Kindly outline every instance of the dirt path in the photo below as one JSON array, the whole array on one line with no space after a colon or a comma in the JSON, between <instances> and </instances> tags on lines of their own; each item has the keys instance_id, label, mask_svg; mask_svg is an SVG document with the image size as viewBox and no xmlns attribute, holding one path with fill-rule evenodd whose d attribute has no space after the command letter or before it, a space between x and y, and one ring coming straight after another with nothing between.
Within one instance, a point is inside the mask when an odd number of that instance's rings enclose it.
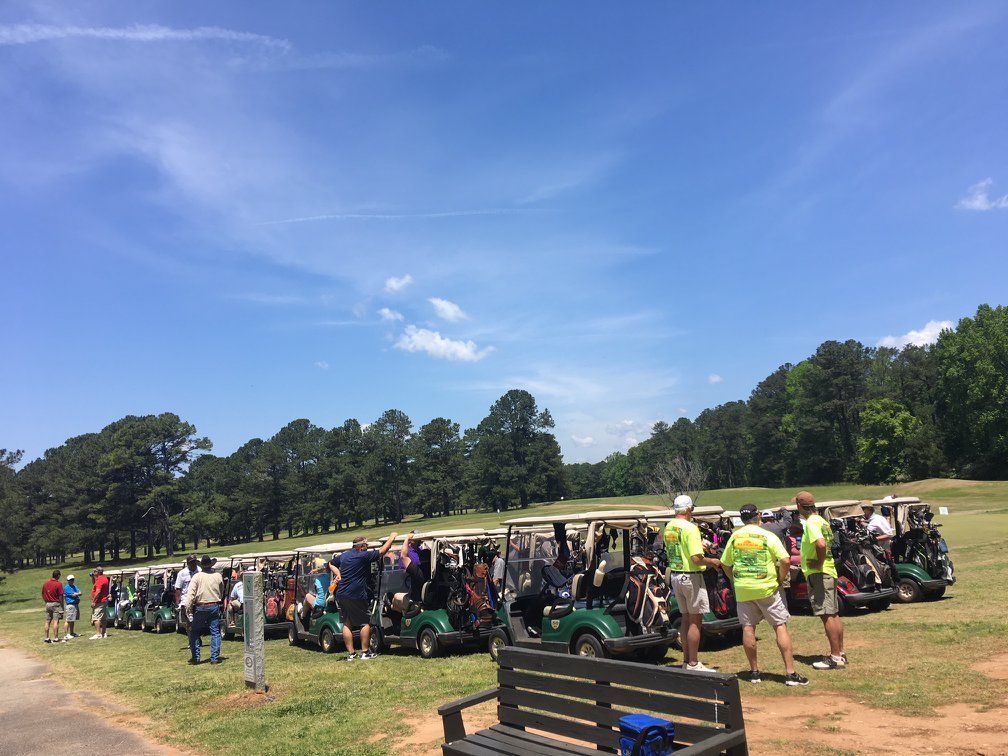
<instances>
[{"instance_id":1,"label":"dirt path","mask_svg":"<svg viewBox=\"0 0 1008 756\"><path fill-rule=\"evenodd\" d=\"M71 755L92 756L96 753L120 753L165 756L179 756L182 752L150 742L127 725L131 718L124 710L108 704L94 694L70 690L50 675L46 665L24 653L10 648L0 648L0 739L0 753L16 756L57 753Z\"/></svg>"},{"instance_id":2,"label":"dirt path","mask_svg":"<svg viewBox=\"0 0 1008 756\"><path fill-rule=\"evenodd\" d=\"M943 707L930 717L907 717L885 710L871 708L840 694L814 693L807 696L751 700L743 705L750 752L762 756L800 756L827 752L889 754L944 754L954 756L989 756L1008 753L1008 709L981 711L964 703ZM389 745L394 753L415 756L438 756L443 738L440 718L405 719L412 728L411 734ZM496 722L496 703L490 702L467 710L465 717L467 731L475 731ZM998 672L1005 674L1008 657L998 657Z\"/></svg>"}]
</instances>

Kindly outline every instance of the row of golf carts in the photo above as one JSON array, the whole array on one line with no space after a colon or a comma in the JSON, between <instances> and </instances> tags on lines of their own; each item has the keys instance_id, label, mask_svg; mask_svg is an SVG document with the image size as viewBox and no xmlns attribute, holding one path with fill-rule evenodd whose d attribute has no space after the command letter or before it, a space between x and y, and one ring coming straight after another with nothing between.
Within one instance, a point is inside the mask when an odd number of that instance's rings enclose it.
<instances>
[{"instance_id":1,"label":"row of golf carts","mask_svg":"<svg viewBox=\"0 0 1008 756\"><path fill-rule=\"evenodd\" d=\"M508 520L501 529L442 530L402 536L373 571L371 590L371 646L374 651L398 646L431 657L453 647L488 648L493 659L507 645L583 655L659 660L679 641L680 612L669 589L662 531L673 515L671 511L615 510ZM887 608L893 600L904 602L939 597L955 580L947 549L928 505L913 497L889 500L896 537L887 549L868 531L859 501L823 502L819 511L832 522L842 610ZM267 633L286 632L291 645L308 644L330 653L340 648L343 627L333 591L327 589L329 559L352 548L351 543L330 543L292 551L239 555L218 561L228 589L233 572L255 570L265 573L264 619ZM186 629L186 614L175 607L174 574L182 565L161 565L111 574L114 587L109 620L119 626L161 632ZM733 592L722 570L705 571L711 610L702 625L705 640L739 631ZM737 513L716 507L697 507L693 513L709 556L719 556L733 529L741 524ZM793 566L787 597L794 608L808 601L808 586L798 566L795 536L801 537L794 507L777 508L786 540L790 525ZM398 557L403 539L411 537L417 545L423 584L417 591ZM502 584L492 581L495 556L504 560ZM241 634L241 615L233 625L226 625L225 635ZM305 611L298 611L307 599L321 592L323 597Z\"/></svg>"}]
</instances>

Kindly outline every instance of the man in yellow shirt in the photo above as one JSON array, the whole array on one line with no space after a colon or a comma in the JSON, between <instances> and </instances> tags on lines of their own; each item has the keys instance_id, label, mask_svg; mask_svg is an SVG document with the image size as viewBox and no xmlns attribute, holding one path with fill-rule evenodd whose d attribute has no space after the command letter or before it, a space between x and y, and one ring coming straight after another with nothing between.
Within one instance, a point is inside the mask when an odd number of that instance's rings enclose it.
<instances>
[{"instance_id":1,"label":"man in yellow shirt","mask_svg":"<svg viewBox=\"0 0 1008 756\"><path fill-rule=\"evenodd\" d=\"M785 683L790 686L807 685L809 680L795 671L791 639L787 626L790 616L781 593L781 586L786 581L790 567L790 555L776 535L762 527L761 514L754 504L746 504L738 511L744 526L732 533L725 547L721 560L725 573L733 585L737 603L737 612L743 632L743 646L750 665L749 682L758 683L762 680L758 666L755 627L763 618L775 629L777 644L785 665L786 672Z\"/></svg>"},{"instance_id":2,"label":"man in yellow shirt","mask_svg":"<svg viewBox=\"0 0 1008 756\"><path fill-rule=\"evenodd\" d=\"M844 668L848 665L844 651L843 624L839 614L839 603L836 587L837 572L832 551L833 533L829 522L818 514L813 495L806 491L801 491L793 498L804 526L800 549L801 569L808 582L810 603L814 615L821 618L830 648L830 653L812 665L814 669L825 670Z\"/></svg>"},{"instance_id":3,"label":"man in yellow shirt","mask_svg":"<svg viewBox=\"0 0 1008 756\"><path fill-rule=\"evenodd\" d=\"M675 498L673 505L674 519L667 524L663 535L670 571L670 582L681 616L680 640L683 650L684 661L683 668L694 671L712 671L700 662L697 658L703 617L709 610L709 599L702 573L707 566L720 567L720 560L705 556L699 528L692 521L694 503L689 495L680 495Z\"/></svg>"}]
</instances>

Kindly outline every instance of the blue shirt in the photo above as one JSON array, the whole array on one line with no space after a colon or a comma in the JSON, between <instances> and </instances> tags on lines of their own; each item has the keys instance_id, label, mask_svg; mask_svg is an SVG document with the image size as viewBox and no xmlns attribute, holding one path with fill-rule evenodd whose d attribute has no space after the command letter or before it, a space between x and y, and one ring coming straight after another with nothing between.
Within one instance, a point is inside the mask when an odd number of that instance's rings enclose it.
<instances>
[{"instance_id":1,"label":"blue shirt","mask_svg":"<svg viewBox=\"0 0 1008 756\"><path fill-rule=\"evenodd\" d=\"M359 550L353 549L334 558L330 563L341 571L341 579L336 592L337 599L352 599L367 600L371 578L371 564L379 560L381 556L377 550Z\"/></svg>"},{"instance_id":2,"label":"blue shirt","mask_svg":"<svg viewBox=\"0 0 1008 756\"><path fill-rule=\"evenodd\" d=\"M315 597L314 607L324 607L327 599L329 586L331 581L331 573L328 573L328 567L326 573L317 575L314 581Z\"/></svg>"},{"instance_id":3,"label":"blue shirt","mask_svg":"<svg viewBox=\"0 0 1008 756\"><path fill-rule=\"evenodd\" d=\"M66 604L75 606L79 605L81 590L77 585L68 583L64 588L64 593Z\"/></svg>"}]
</instances>

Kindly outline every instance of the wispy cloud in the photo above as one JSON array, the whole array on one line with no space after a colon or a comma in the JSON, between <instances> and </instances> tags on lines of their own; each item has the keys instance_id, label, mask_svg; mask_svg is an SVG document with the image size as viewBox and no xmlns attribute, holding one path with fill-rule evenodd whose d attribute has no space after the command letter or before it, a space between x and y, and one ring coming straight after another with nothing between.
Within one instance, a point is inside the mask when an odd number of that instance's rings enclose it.
<instances>
[{"instance_id":1,"label":"wispy cloud","mask_svg":"<svg viewBox=\"0 0 1008 756\"><path fill-rule=\"evenodd\" d=\"M452 339L442 336L439 332L408 325L403 333L395 343L394 348L413 353L421 352L433 357L450 361L474 362L482 360L495 350L491 345L480 349L475 342Z\"/></svg>"},{"instance_id":2,"label":"wispy cloud","mask_svg":"<svg viewBox=\"0 0 1008 756\"><path fill-rule=\"evenodd\" d=\"M595 439L591 436L579 436L575 434L571 434L571 438L575 444L581 447L587 447L591 446L595 443Z\"/></svg>"},{"instance_id":3,"label":"wispy cloud","mask_svg":"<svg viewBox=\"0 0 1008 756\"><path fill-rule=\"evenodd\" d=\"M553 198L561 194L596 183L616 165L622 157L616 153L607 153L586 159L581 158L568 167L564 167L551 176L544 177L541 183L526 195L518 199L518 204L532 204Z\"/></svg>"},{"instance_id":4,"label":"wispy cloud","mask_svg":"<svg viewBox=\"0 0 1008 756\"><path fill-rule=\"evenodd\" d=\"M723 377L717 374L712 373L708 376L707 380L709 384L714 385L719 384L723 382Z\"/></svg>"},{"instance_id":5,"label":"wispy cloud","mask_svg":"<svg viewBox=\"0 0 1008 756\"><path fill-rule=\"evenodd\" d=\"M378 310L379 315L383 321L403 321L403 315L399 312L386 307L383 307Z\"/></svg>"},{"instance_id":6,"label":"wispy cloud","mask_svg":"<svg viewBox=\"0 0 1008 756\"><path fill-rule=\"evenodd\" d=\"M445 299L434 297L428 300L434 307L438 317L450 322L456 322L462 320L467 319L467 314L455 303Z\"/></svg>"},{"instance_id":7,"label":"wispy cloud","mask_svg":"<svg viewBox=\"0 0 1008 756\"><path fill-rule=\"evenodd\" d=\"M936 342L941 332L954 328L954 323L947 320L940 321L930 320L921 330L910 330L905 334L898 336L890 335L878 340L878 346L895 348L900 349L908 345L925 346Z\"/></svg>"},{"instance_id":8,"label":"wispy cloud","mask_svg":"<svg viewBox=\"0 0 1008 756\"><path fill-rule=\"evenodd\" d=\"M451 56L447 51L432 45L423 45L411 49L389 52L369 53L345 51L328 51L311 54L295 54L257 58L235 57L230 62L231 67L261 71L352 70L413 66L436 65L450 60Z\"/></svg>"},{"instance_id":9,"label":"wispy cloud","mask_svg":"<svg viewBox=\"0 0 1008 756\"><path fill-rule=\"evenodd\" d=\"M351 221L391 221L440 219L465 217L509 215L545 212L541 208L483 208L481 209L454 210L431 212L409 213L330 213L258 222L256 225L261 226L291 224L328 220Z\"/></svg>"},{"instance_id":10,"label":"wispy cloud","mask_svg":"<svg viewBox=\"0 0 1008 756\"><path fill-rule=\"evenodd\" d=\"M386 279L384 286L385 292L394 293L401 291L414 282L413 277L408 273L399 277L392 276Z\"/></svg>"},{"instance_id":11,"label":"wispy cloud","mask_svg":"<svg viewBox=\"0 0 1008 756\"><path fill-rule=\"evenodd\" d=\"M989 195L989 191L993 185L993 179L989 177L970 187L966 195L956 203L955 208L964 210L979 211L988 211L998 209L1008 209L1008 194L993 198Z\"/></svg>"},{"instance_id":12,"label":"wispy cloud","mask_svg":"<svg viewBox=\"0 0 1008 756\"><path fill-rule=\"evenodd\" d=\"M314 362L314 366L317 368L324 371L328 371L330 366L329 363L323 360Z\"/></svg>"},{"instance_id":13,"label":"wispy cloud","mask_svg":"<svg viewBox=\"0 0 1008 756\"><path fill-rule=\"evenodd\" d=\"M13 25L0 25L0 45L6 46L72 39L92 39L112 41L140 42L203 41L211 40L257 44L283 51L292 49L289 41L264 35L218 27L199 27L184 29L155 25L133 25L125 27L103 27L63 26L36 24L17 24Z\"/></svg>"}]
</instances>

